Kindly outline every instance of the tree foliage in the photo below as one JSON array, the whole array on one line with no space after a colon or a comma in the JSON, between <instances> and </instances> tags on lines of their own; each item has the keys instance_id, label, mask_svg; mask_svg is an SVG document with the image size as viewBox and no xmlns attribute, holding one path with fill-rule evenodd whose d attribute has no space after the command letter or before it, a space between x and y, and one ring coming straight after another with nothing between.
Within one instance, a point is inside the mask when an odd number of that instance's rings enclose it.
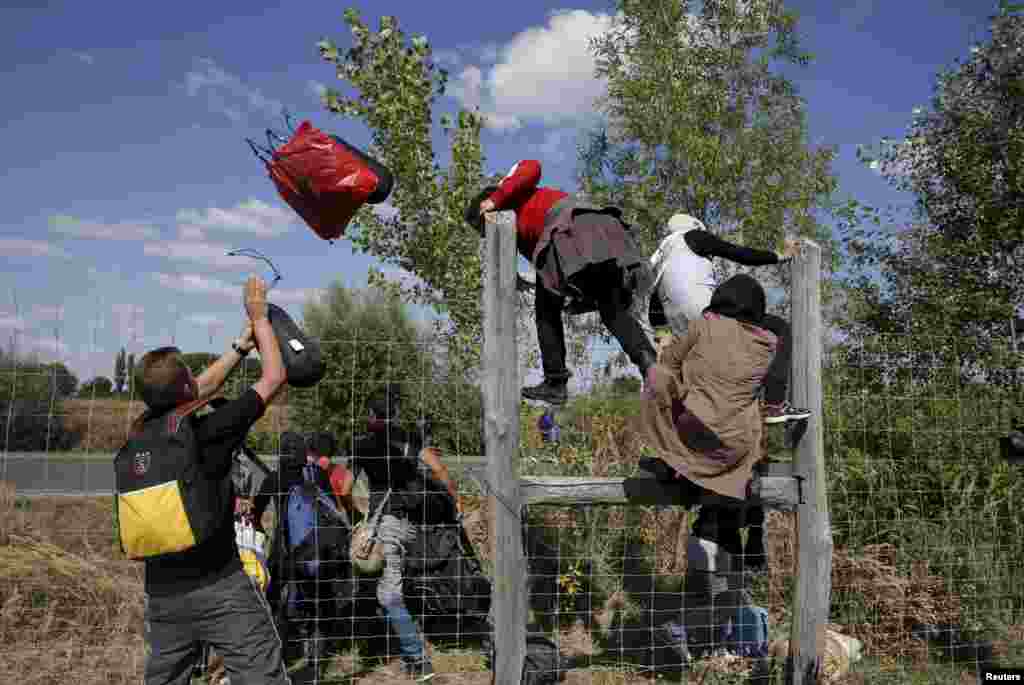
<instances>
[{"instance_id":1,"label":"tree foliage","mask_svg":"<svg viewBox=\"0 0 1024 685\"><path fill-rule=\"evenodd\" d=\"M78 394L82 399L103 398L108 398L113 395L114 387L113 383L108 377L102 376L98 376L82 384Z\"/></svg>"},{"instance_id":2,"label":"tree foliage","mask_svg":"<svg viewBox=\"0 0 1024 685\"><path fill-rule=\"evenodd\" d=\"M392 171L397 181L388 202L397 212L387 217L367 206L359 212L351 240L356 247L415 275L421 282L410 284L387 282L379 272L371 272L370 285L398 291L410 302L430 306L445 317L452 340L452 347L470 366L478 361L480 349L480 296L482 280L479 240L463 222L462 213L467 199L479 191L482 181L482 157L478 138L483 121L477 114L461 110L455 118L446 115L439 120L450 142L451 159L447 169L441 169L431 143L435 100L444 93L448 74L433 63L431 48L423 35L408 40L393 16L382 16L378 32L370 31L353 8L345 11L345 21L351 30L352 46L344 53L327 37L316 43L322 59L336 66L337 77L352 86L352 97L328 88L322 99L327 110L362 121L372 132L370 152Z\"/></svg>"},{"instance_id":3,"label":"tree foliage","mask_svg":"<svg viewBox=\"0 0 1024 685\"><path fill-rule=\"evenodd\" d=\"M307 390L290 389L291 424L304 431L330 430L337 436L342 450L348 449L350 437L365 430L368 399L390 386L400 387L403 397L403 412L408 428L414 428L417 420L428 419L434 425L437 443L451 451L478 454L481 398L479 391L451 361L446 340L416 326L399 294L378 289L350 290L335 282L330 285L322 301L307 304L304 314L304 328L310 336L319 340L327 374L315 387Z\"/></svg>"},{"instance_id":4,"label":"tree foliage","mask_svg":"<svg viewBox=\"0 0 1024 685\"><path fill-rule=\"evenodd\" d=\"M608 93L599 106L606 119L581 150L581 183L590 195L622 207L633 220L648 251L653 251L668 218L679 211L695 216L716 232L733 233L748 246L777 250L785 232L829 241L815 216L838 186L830 170L834 149L813 149L807 144L804 103L787 77L772 71L773 62L807 64L812 57L800 50L796 33L797 17L772 0L705 0L698 14L691 11L690 3L673 0L621 0L616 4L620 14L609 32L593 41L600 75L608 80Z\"/></svg>"},{"instance_id":5,"label":"tree foliage","mask_svg":"<svg viewBox=\"0 0 1024 685\"><path fill-rule=\"evenodd\" d=\"M937 74L931 108L915 108L906 137L897 143L883 139L881 150L859 149L860 157L883 175L895 188L913 194L913 221L894 229L880 218L845 232L843 239L854 269L848 283L859 295L857 315L849 324L850 330L863 333L920 334L956 340L945 347L952 358L967 369L1007 347L1010 319L1024 302L1024 172L1024 50L1024 17L1005 12L993 18L989 42L972 48L969 58Z\"/></svg>"},{"instance_id":6,"label":"tree foliage","mask_svg":"<svg viewBox=\"0 0 1024 685\"><path fill-rule=\"evenodd\" d=\"M115 362L115 367L113 379L114 392L118 393L123 392L126 384L126 349L122 347L116 357Z\"/></svg>"}]
</instances>

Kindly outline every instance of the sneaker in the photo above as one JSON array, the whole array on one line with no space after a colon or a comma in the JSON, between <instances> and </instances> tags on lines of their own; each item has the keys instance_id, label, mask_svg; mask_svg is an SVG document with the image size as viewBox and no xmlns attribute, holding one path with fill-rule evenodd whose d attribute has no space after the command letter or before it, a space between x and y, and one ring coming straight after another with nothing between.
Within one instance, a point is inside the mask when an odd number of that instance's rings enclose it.
<instances>
[{"instance_id":1,"label":"sneaker","mask_svg":"<svg viewBox=\"0 0 1024 685\"><path fill-rule=\"evenodd\" d=\"M806 419L810 417L812 413L810 410L794 407L788 402L776 404L764 404L762 411L764 423L769 424L775 424Z\"/></svg>"},{"instance_id":2,"label":"sneaker","mask_svg":"<svg viewBox=\"0 0 1024 685\"><path fill-rule=\"evenodd\" d=\"M546 381L538 385L523 388L521 392L523 398L530 400L545 402L551 404L563 404L568 400L567 384L554 384Z\"/></svg>"},{"instance_id":3,"label":"sneaker","mask_svg":"<svg viewBox=\"0 0 1024 685\"><path fill-rule=\"evenodd\" d=\"M425 657L418 659L402 659L402 668L403 674L411 677L417 682L425 682L431 680L435 675L433 671L431 662Z\"/></svg>"}]
</instances>

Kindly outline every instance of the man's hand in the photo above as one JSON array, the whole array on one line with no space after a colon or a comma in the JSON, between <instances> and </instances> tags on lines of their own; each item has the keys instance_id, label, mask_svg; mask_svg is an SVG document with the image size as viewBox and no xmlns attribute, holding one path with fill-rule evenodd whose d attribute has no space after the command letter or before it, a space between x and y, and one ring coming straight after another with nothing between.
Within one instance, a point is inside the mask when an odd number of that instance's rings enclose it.
<instances>
[{"instance_id":1,"label":"man's hand","mask_svg":"<svg viewBox=\"0 0 1024 685\"><path fill-rule=\"evenodd\" d=\"M267 301L266 296L267 290L267 286L264 280L256 276L250 276L244 287L244 294L245 308L250 321L254 323L263 319L267 318Z\"/></svg>"},{"instance_id":2,"label":"man's hand","mask_svg":"<svg viewBox=\"0 0 1024 685\"><path fill-rule=\"evenodd\" d=\"M482 201L480 208L480 214L482 215L488 212L491 212L495 210L495 205L493 201L489 199Z\"/></svg>"},{"instance_id":3,"label":"man's hand","mask_svg":"<svg viewBox=\"0 0 1024 685\"><path fill-rule=\"evenodd\" d=\"M238 347L245 351L250 351L255 347L254 332L253 326L251 321L247 321L239 336L235 341Z\"/></svg>"},{"instance_id":4,"label":"man's hand","mask_svg":"<svg viewBox=\"0 0 1024 685\"><path fill-rule=\"evenodd\" d=\"M671 370L659 364L655 364L649 368L645 376L642 396L644 400L653 401L660 407L669 406L672 400L672 394L673 376Z\"/></svg>"},{"instance_id":5,"label":"man's hand","mask_svg":"<svg viewBox=\"0 0 1024 685\"><path fill-rule=\"evenodd\" d=\"M790 261L800 253L800 243L795 240L787 238L784 243L784 248L782 252L778 253L780 262Z\"/></svg>"}]
</instances>

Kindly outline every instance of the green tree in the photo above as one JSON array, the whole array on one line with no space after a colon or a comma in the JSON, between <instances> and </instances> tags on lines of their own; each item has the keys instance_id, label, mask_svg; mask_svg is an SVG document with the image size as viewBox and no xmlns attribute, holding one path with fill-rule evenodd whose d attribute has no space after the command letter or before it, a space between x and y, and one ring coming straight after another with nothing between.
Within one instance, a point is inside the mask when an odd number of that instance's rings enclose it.
<instances>
[{"instance_id":1,"label":"green tree","mask_svg":"<svg viewBox=\"0 0 1024 685\"><path fill-rule=\"evenodd\" d=\"M100 376L92 379L83 384L79 390L78 396L86 399L99 398L107 398L113 396L114 387L112 381L106 377Z\"/></svg>"},{"instance_id":2,"label":"green tree","mask_svg":"<svg viewBox=\"0 0 1024 685\"><path fill-rule=\"evenodd\" d=\"M434 426L436 441L447 449L477 454L479 446L480 391L450 366L446 342L443 346L437 336L416 326L399 294L376 289L350 290L335 282L329 286L323 301L306 305L303 326L309 336L319 340L327 371L325 376L313 389L289 389L289 410L292 427L304 431L328 430L334 432L343 451L348 448L350 436L365 430L367 400L391 384L400 386L404 399L404 414L411 429L419 419L429 419Z\"/></svg>"},{"instance_id":3,"label":"green tree","mask_svg":"<svg viewBox=\"0 0 1024 685\"><path fill-rule=\"evenodd\" d=\"M0 350L0 449L13 450L42 451L68 449L77 443L80 434L66 430L60 416L58 402L72 392L77 380L64 364L56 363L41 363L36 355L24 355L12 350Z\"/></svg>"},{"instance_id":4,"label":"green tree","mask_svg":"<svg viewBox=\"0 0 1024 685\"><path fill-rule=\"evenodd\" d=\"M598 106L605 119L581 148L580 183L590 197L624 208L649 253L656 245L669 216L680 211L695 216L711 229L755 248L778 249L785 233L812 237L827 243L830 236L814 217L838 187L830 166L836 150L808 145L804 102L789 79L771 69L776 62L804 65L812 58L798 47L796 15L774 0L705 0L695 15L689 3L676 0L621 0L615 4L620 13L609 32L592 40L598 75L608 80L608 91Z\"/></svg>"},{"instance_id":5,"label":"green tree","mask_svg":"<svg viewBox=\"0 0 1024 685\"><path fill-rule=\"evenodd\" d=\"M126 368L126 381L128 385L127 390L131 396L133 393L135 382L135 378L134 374L135 370L135 353L131 353L127 355Z\"/></svg>"},{"instance_id":6,"label":"green tree","mask_svg":"<svg viewBox=\"0 0 1024 685\"><path fill-rule=\"evenodd\" d=\"M181 356L184 362L189 368L194 376L198 376L205 369L214 363L219 357L219 355L205 352L194 352L190 353L183 353Z\"/></svg>"},{"instance_id":7,"label":"green tree","mask_svg":"<svg viewBox=\"0 0 1024 685\"><path fill-rule=\"evenodd\" d=\"M124 390L126 378L126 350L122 347L117 356L115 362L114 379L113 383L114 391L119 394Z\"/></svg>"},{"instance_id":8,"label":"green tree","mask_svg":"<svg viewBox=\"0 0 1024 685\"><path fill-rule=\"evenodd\" d=\"M937 74L931 108L916 108L905 139L897 143L883 139L881 150L859 149L860 157L898 189L913 194L912 219L895 227L875 210L876 221L849 228L842 236L853 270L847 282L856 297L846 329L862 336L881 333L902 337L912 336L972 375L987 361L986 377L992 382L1011 381L1013 373L1000 373L999 367L1018 367L1021 361L1007 359L1011 321L1024 303L1024 280L1020 277L1024 251L1024 56L1019 47L1024 41L1024 17L1005 11L992 19L990 40L972 49L968 58Z\"/></svg>"},{"instance_id":9,"label":"green tree","mask_svg":"<svg viewBox=\"0 0 1024 685\"><path fill-rule=\"evenodd\" d=\"M461 219L466 201L482 187L482 157L479 142L482 117L462 110L453 118L445 114L439 121L450 142L451 163L442 171L431 143L435 99L444 94L448 74L434 64L426 37L417 36L408 41L394 16L382 16L378 32L369 31L354 8L345 11L345 21L351 30L352 46L343 54L327 37L316 43L322 59L336 66L337 76L352 86L356 95L347 98L333 88L326 91L322 99L327 110L364 122L373 134L369 152L384 163L398 180L388 202L398 211L388 218L365 206L355 218L351 239L356 247L417 276L420 282L408 285L385 281L380 272L371 272L370 286L386 287L402 294L406 301L430 306L445 317L435 325L438 330L446 329L456 361L467 367L478 363L480 348L480 322L481 260L478 240Z\"/></svg>"},{"instance_id":10,"label":"green tree","mask_svg":"<svg viewBox=\"0 0 1024 685\"><path fill-rule=\"evenodd\" d=\"M48 372L53 387L54 397L61 399L75 395L78 384L78 378L62 363L56 362L45 365L44 369Z\"/></svg>"}]
</instances>

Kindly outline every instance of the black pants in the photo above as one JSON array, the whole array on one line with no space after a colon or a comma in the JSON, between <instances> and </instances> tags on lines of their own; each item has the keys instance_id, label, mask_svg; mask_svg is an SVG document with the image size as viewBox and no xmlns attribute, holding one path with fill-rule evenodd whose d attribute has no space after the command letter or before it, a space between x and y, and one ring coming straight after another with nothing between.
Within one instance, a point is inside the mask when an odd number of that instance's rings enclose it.
<instances>
[{"instance_id":1,"label":"black pants","mask_svg":"<svg viewBox=\"0 0 1024 685\"><path fill-rule=\"evenodd\" d=\"M750 526L750 536L758 540L762 538L765 515L763 507L757 506L744 509L710 505L701 505L697 519L693 525L693 534L698 537L715 542L731 554L738 555L744 553L740 533L741 529Z\"/></svg>"},{"instance_id":2,"label":"black pants","mask_svg":"<svg viewBox=\"0 0 1024 685\"><path fill-rule=\"evenodd\" d=\"M151 649L145 668L145 685L187 685L204 644L210 646L223 657L227 675L235 682L257 685L291 685L282 660L282 645L274 625L269 606L254 581L241 570L210 585L186 594L163 597L150 596L146 598L145 623L147 641Z\"/></svg>"},{"instance_id":3,"label":"black pants","mask_svg":"<svg viewBox=\"0 0 1024 685\"><path fill-rule=\"evenodd\" d=\"M622 271L615 264L591 265L572 279L571 283L586 297L596 302L602 322L620 344L632 363L636 365L642 376L656 362L657 354L640 325L629 313L633 293L624 287ZM570 376L566 363L566 349L563 314L566 299L546 289L539 282L536 288L535 311L537 332L545 381L565 383Z\"/></svg>"},{"instance_id":4,"label":"black pants","mask_svg":"<svg viewBox=\"0 0 1024 685\"><path fill-rule=\"evenodd\" d=\"M770 314L766 314L763 320L763 327L777 336L779 342L775 356L768 369L764 382L764 399L766 403L775 404L780 404L786 400L792 356L791 329L789 323L780 317Z\"/></svg>"}]
</instances>

